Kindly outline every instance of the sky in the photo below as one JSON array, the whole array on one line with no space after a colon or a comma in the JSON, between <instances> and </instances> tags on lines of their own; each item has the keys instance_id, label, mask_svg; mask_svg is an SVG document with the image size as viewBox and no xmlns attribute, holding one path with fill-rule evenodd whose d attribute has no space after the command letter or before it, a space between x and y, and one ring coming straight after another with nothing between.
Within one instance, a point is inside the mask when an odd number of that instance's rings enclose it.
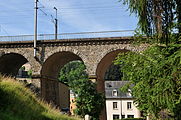
<instances>
[{"instance_id":1,"label":"sky","mask_svg":"<svg viewBox=\"0 0 181 120\"><path fill-rule=\"evenodd\" d=\"M130 12L127 10L127 6L123 5L119 0L39 0L38 5L39 9L38 10L38 34L54 34L54 24L53 22L55 18L56 13L54 7L56 7L58 12L58 33L66 33L87 32L107 31L128 30L134 30L137 25L137 19L134 14L130 16ZM6 0L0 3L0 36L28 35L34 35L34 0Z\"/></svg>"}]
</instances>

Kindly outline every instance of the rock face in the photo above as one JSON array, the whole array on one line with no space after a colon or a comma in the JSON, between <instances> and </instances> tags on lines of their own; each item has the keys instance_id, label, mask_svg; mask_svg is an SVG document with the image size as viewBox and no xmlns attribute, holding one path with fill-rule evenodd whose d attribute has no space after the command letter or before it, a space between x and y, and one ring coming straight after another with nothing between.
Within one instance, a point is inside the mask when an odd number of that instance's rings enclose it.
<instances>
[{"instance_id":1,"label":"rock face","mask_svg":"<svg viewBox=\"0 0 181 120\"><path fill-rule=\"evenodd\" d=\"M59 84L57 80L60 69L67 63L71 61L78 60L83 61L87 68L87 72L92 80L97 82L97 88L100 92L104 92L104 76L106 71L113 61L118 54L130 51L138 52L144 50L148 45L144 45L134 46L131 44L132 38L124 37L115 37L110 38L95 38L81 39L57 40L47 41L49 40L43 41L37 41L37 55L35 59L33 56L33 41L11 42L0 42L0 73L5 75L12 76L16 76L19 69L22 65L28 62L31 66L32 72L32 80L34 85L40 87L41 91L41 95L46 101L52 102L56 105L61 106L60 101L63 99L59 97L59 93L61 89Z\"/></svg>"}]
</instances>

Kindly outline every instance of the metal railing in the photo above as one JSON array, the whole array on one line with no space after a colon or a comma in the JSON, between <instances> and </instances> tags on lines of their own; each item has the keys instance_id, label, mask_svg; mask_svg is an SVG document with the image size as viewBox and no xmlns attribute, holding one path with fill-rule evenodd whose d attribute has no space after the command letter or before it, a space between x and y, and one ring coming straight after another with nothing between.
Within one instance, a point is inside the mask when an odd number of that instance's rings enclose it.
<instances>
[{"instance_id":1,"label":"metal railing","mask_svg":"<svg viewBox=\"0 0 181 120\"><path fill-rule=\"evenodd\" d=\"M88 32L72 33L66 33L58 34L57 38L59 39L57 40L66 39L76 39L91 38L95 38L112 37L124 37L133 36L134 34L134 30L123 30L121 31L106 31L92 32ZM34 39L34 35L18 35L16 36L0 36L0 42L11 41L33 41ZM55 40L55 34L40 34L37 36L37 40Z\"/></svg>"}]
</instances>

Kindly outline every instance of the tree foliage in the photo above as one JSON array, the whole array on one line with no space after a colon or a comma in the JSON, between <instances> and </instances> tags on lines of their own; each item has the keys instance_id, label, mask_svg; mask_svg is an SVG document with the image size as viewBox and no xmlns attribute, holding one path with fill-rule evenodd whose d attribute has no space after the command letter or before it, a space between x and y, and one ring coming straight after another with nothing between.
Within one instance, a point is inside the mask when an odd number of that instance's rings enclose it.
<instances>
[{"instance_id":1,"label":"tree foliage","mask_svg":"<svg viewBox=\"0 0 181 120\"><path fill-rule=\"evenodd\" d=\"M70 84L74 84L74 82L76 83L75 79L76 80L83 79L88 79L88 76L85 70L86 68L84 64L82 62L78 61L75 61L71 62L63 66L65 67L61 68L59 75L59 80L65 84L66 84L73 87L74 86ZM74 87L76 87L75 85Z\"/></svg>"},{"instance_id":2,"label":"tree foliage","mask_svg":"<svg viewBox=\"0 0 181 120\"><path fill-rule=\"evenodd\" d=\"M181 120L181 58L181 47L179 43L180 42L181 28L181 0L119 0L127 4L131 13L135 13L138 17L139 21L138 25L143 33L150 37L144 38L146 39L140 38L145 42L160 44L149 48L145 51L140 53L133 53L131 52L119 55L115 64L122 65L123 79L132 81L129 83L134 85L133 90L133 94L136 98L136 102L141 110L145 112L153 115L158 118L166 119L163 117L166 112L168 118L172 118L176 120ZM141 34L137 34L138 36ZM141 42L140 40L137 41Z\"/></svg>"},{"instance_id":3,"label":"tree foliage","mask_svg":"<svg viewBox=\"0 0 181 120\"><path fill-rule=\"evenodd\" d=\"M85 70L86 69L85 65L81 62L77 61L73 61L65 65L61 70L59 76L59 80L64 83L68 85L73 91L76 95L76 105L77 107L75 111L78 115L84 116L87 114L93 117L93 120L98 120L99 116L104 104L104 98L103 94L97 92L96 88L96 84L89 80L88 77L88 76Z\"/></svg>"},{"instance_id":4,"label":"tree foliage","mask_svg":"<svg viewBox=\"0 0 181 120\"><path fill-rule=\"evenodd\" d=\"M129 9L131 13L135 13L138 17L139 21L138 23L139 27L145 34L149 36L156 35L160 38L158 39L160 43L165 43L167 44L171 42L170 39L168 39L171 32L174 32L173 29L178 29L180 33L181 31L181 24L180 26L181 20L181 4L180 0L119 0L122 1L129 6Z\"/></svg>"},{"instance_id":5,"label":"tree foliage","mask_svg":"<svg viewBox=\"0 0 181 120\"><path fill-rule=\"evenodd\" d=\"M110 66L107 70L105 74L104 80L108 80L109 82L109 80L114 81L120 81L122 76L122 74L120 72L121 69L120 66L112 64L111 66L110 64Z\"/></svg>"},{"instance_id":6,"label":"tree foliage","mask_svg":"<svg viewBox=\"0 0 181 120\"><path fill-rule=\"evenodd\" d=\"M168 116L175 119L176 120L180 120L181 118L181 45L159 46L158 45L149 48L143 52L139 53L135 53L131 52L120 54L117 58L115 62L117 65L121 65L123 73L123 80L131 80L130 84L134 84L133 88L132 89L133 96L136 98L135 103L138 105L139 109L145 112L153 115L157 118L159 118L162 111L166 111Z\"/></svg>"}]
</instances>

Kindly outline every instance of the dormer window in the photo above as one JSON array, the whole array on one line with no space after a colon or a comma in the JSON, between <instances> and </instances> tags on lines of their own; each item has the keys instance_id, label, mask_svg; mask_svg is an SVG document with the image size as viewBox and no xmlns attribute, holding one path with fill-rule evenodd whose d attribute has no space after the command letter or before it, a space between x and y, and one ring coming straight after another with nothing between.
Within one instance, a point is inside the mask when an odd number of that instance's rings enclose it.
<instances>
[{"instance_id":1,"label":"dormer window","mask_svg":"<svg viewBox=\"0 0 181 120\"><path fill-rule=\"evenodd\" d=\"M131 89L128 89L127 96L131 97L132 96L131 93Z\"/></svg>"},{"instance_id":2,"label":"dormer window","mask_svg":"<svg viewBox=\"0 0 181 120\"><path fill-rule=\"evenodd\" d=\"M113 98L114 97L118 96L118 91L117 90L113 90L112 93Z\"/></svg>"},{"instance_id":3,"label":"dormer window","mask_svg":"<svg viewBox=\"0 0 181 120\"><path fill-rule=\"evenodd\" d=\"M106 87L110 88L111 87L113 86L109 83L106 83Z\"/></svg>"}]
</instances>

